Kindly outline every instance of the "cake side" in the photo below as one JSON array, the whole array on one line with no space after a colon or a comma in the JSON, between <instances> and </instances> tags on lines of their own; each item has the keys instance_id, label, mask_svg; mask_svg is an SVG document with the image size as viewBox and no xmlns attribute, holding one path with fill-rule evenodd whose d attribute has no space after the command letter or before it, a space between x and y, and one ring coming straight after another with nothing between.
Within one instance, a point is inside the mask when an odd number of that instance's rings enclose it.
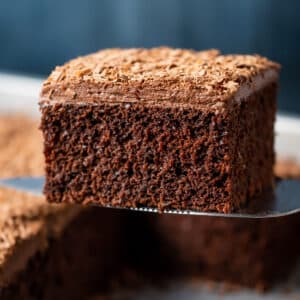
<instances>
[{"instance_id":1,"label":"cake side","mask_svg":"<svg viewBox=\"0 0 300 300\"><path fill-rule=\"evenodd\" d=\"M168 100L173 103L214 105L217 101L221 103L232 98L243 84L250 85L254 77L264 76L266 70L272 71L274 77L278 73L279 65L259 56L243 55L221 55L215 50L202 51L198 52L190 50L163 48L154 48L152 49L113 49L103 50L93 54L75 59L64 65L56 68L45 82L41 92L41 103L70 101L79 103L118 102L136 102L154 101L160 103Z\"/></svg>"},{"instance_id":2,"label":"cake side","mask_svg":"<svg viewBox=\"0 0 300 300\"><path fill-rule=\"evenodd\" d=\"M274 143L274 127L277 105L276 98L277 100L278 82L273 82L259 91L251 95L240 103L236 103L232 109L231 115L234 116L233 126L230 132L235 136L231 138L234 142L234 151L232 154L230 167L232 179L232 195L238 199L243 199L250 202L252 197L268 189L273 189L274 185L274 176L273 169L275 160Z\"/></svg>"}]
</instances>

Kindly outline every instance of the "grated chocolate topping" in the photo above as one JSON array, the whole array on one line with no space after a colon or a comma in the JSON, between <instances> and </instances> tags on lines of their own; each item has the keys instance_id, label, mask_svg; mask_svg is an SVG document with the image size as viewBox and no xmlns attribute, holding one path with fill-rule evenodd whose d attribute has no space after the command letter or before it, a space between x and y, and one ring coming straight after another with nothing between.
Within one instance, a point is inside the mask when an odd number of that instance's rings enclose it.
<instances>
[{"instance_id":1,"label":"grated chocolate topping","mask_svg":"<svg viewBox=\"0 0 300 300\"><path fill-rule=\"evenodd\" d=\"M265 71L271 70L278 72L280 65L258 55L220 55L219 50L196 51L161 47L149 49L112 49L102 50L96 53L74 59L62 66L56 67L44 84L41 93L41 102L52 100L57 101L99 102L104 101L110 102L151 101L159 102L166 100L172 103L184 103L197 104L224 101L232 97L243 84L251 84L253 78L259 75L263 76Z\"/></svg>"}]
</instances>

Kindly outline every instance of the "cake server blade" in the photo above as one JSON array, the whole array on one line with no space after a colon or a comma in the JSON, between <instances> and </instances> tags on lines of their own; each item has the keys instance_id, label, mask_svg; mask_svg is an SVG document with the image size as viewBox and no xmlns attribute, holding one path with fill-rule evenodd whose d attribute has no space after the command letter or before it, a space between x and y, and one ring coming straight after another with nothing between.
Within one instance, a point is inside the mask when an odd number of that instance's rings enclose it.
<instances>
[{"instance_id":1,"label":"cake server blade","mask_svg":"<svg viewBox=\"0 0 300 300\"><path fill-rule=\"evenodd\" d=\"M213 216L217 217L246 218L271 218L284 216L294 214L300 212L300 180L294 179L277 180L275 191L264 193L254 199L251 199L251 205L238 211L231 213L208 212L184 210L175 210L167 209L162 212L155 208L137 207L139 208L121 208L105 206L111 208L122 209L145 212L156 213L162 213L186 215ZM44 177L15 177L17 178L0 179L0 186L11 188L21 191L30 193L41 196L43 193Z\"/></svg>"},{"instance_id":2,"label":"cake server blade","mask_svg":"<svg viewBox=\"0 0 300 300\"><path fill-rule=\"evenodd\" d=\"M0 186L8 188L11 188L19 191L26 192L39 196L43 195L43 188L45 180L45 178L43 177L13 177L15 178L10 178L0 179Z\"/></svg>"}]
</instances>

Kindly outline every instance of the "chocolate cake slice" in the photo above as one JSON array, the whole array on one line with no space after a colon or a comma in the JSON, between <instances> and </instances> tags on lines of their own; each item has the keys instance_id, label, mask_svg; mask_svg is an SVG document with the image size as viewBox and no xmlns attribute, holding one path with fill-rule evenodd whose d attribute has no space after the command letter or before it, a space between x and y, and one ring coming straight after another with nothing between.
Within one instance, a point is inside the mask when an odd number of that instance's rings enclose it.
<instances>
[{"instance_id":1,"label":"chocolate cake slice","mask_svg":"<svg viewBox=\"0 0 300 300\"><path fill-rule=\"evenodd\" d=\"M120 258L123 251L119 237L120 223L121 217L118 212L106 209L83 208L72 205L66 205L48 204L44 198L0 188L0 300L27 299L84 299L96 292L102 292L106 290L112 275L120 264ZM16 176L43 175L42 139L37 122L22 116L0 116L0 177Z\"/></svg>"},{"instance_id":2,"label":"chocolate cake slice","mask_svg":"<svg viewBox=\"0 0 300 300\"><path fill-rule=\"evenodd\" d=\"M41 127L44 137L44 150L46 162L46 182L44 190L48 202L61 202L90 203L120 207L149 207L153 208L229 212L241 207L255 194L273 185L273 164L274 160L273 141L273 126L275 115L277 86L279 66L263 57L246 55L221 55L215 50L201 52L164 48L147 49L111 49L75 59L54 70L44 84L40 99L42 118Z\"/></svg>"}]
</instances>

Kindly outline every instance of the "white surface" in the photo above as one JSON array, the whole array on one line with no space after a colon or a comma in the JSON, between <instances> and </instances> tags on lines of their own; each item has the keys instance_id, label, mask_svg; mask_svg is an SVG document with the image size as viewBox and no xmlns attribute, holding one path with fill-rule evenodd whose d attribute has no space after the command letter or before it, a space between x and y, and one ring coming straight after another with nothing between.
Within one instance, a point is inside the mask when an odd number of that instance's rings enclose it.
<instances>
[{"instance_id":1,"label":"white surface","mask_svg":"<svg viewBox=\"0 0 300 300\"><path fill-rule=\"evenodd\" d=\"M289 287L293 287L289 293L286 293L285 288L278 288L266 294L260 294L251 290L246 290L223 294L219 291L213 291L200 285L186 285L178 283L166 290L147 289L130 295L125 299L148 300L169 300L174 299L181 300L194 300L198 299L209 300L215 300L219 299L227 300L232 299L259 300L280 299L295 300L300 298L300 274L295 274L285 286ZM0 112L4 113L17 111L34 115L38 115L38 97L42 82L42 79L25 77L26 76L17 76L0 73ZM282 115L278 115L276 123L276 151L279 157L297 158L300 162L300 118L291 117ZM117 295L111 299L124 299L124 296ZM293 245L286 245L288 247Z\"/></svg>"},{"instance_id":2,"label":"white surface","mask_svg":"<svg viewBox=\"0 0 300 300\"><path fill-rule=\"evenodd\" d=\"M292 117L285 115L278 115L277 117L275 130L276 132L276 142L275 147L278 157L287 157L293 159L295 159L300 162L300 118Z\"/></svg>"},{"instance_id":3,"label":"white surface","mask_svg":"<svg viewBox=\"0 0 300 300\"><path fill-rule=\"evenodd\" d=\"M27 113L33 115L38 115L38 108L37 103L40 90L42 83L42 78L35 78L19 75L14 75L10 74L0 73L0 111L3 113L7 113L16 111L21 112Z\"/></svg>"}]
</instances>

